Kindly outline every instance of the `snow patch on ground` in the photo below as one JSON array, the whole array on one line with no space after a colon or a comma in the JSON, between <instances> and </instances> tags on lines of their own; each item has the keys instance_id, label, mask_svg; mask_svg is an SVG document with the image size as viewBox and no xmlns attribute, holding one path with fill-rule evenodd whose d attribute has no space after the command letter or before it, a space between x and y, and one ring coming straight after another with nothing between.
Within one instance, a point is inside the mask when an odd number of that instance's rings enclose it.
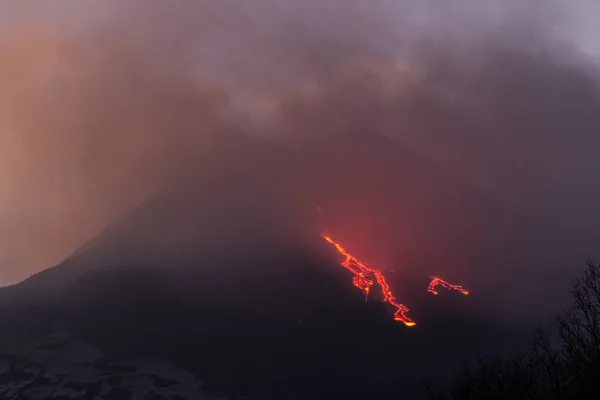
<instances>
[{"instance_id":1,"label":"snow patch on ground","mask_svg":"<svg viewBox=\"0 0 600 400\"><path fill-rule=\"evenodd\" d=\"M227 399L202 390L202 382L192 373L165 361L136 359L132 360L109 360L98 350L88 344L74 339L64 327L57 327L54 331L34 344L14 343L10 346L4 346L0 355L0 399L42 400L60 399L79 400L102 399L136 400L151 399L161 400L204 399L208 400Z\"/></svg>"}]
</instances>

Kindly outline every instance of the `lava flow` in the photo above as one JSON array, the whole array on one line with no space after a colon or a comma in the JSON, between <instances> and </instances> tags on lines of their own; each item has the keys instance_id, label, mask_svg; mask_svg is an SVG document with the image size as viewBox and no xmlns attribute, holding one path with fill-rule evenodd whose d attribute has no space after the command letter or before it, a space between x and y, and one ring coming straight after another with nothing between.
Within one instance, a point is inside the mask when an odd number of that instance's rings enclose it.
<instances>
[{"instance_id":1,"label":"lava flow","mask_svg":"<svg viewBox=\"0 0 600 400\"><path fill-rule=\"evenodd\" d=\"M449 290L454 290L459 292L465 295L469 295L469 291L465 289L459 285L454 285L447 282L437 277L432 277L431 281L428 288L428 292L432 293L435 295L439 295L435 288L439 285Z\"/></svg>"},{"instance_id":2,"label":"lava flow","mask_svg":"<svg viewBox=\"0 0 600 400\"><path fill-rule=\"evenodd\" d=\"M340 244L336 242L327 234L322 234L323 238L336 247L337 251L345 257L345 260L341 262L341 265L354 274L353 285L359 289L368 297L371 288L374 284L373 277L380 287L383 299L383 301L395 307L394 319L402 322L407 326L416 326L415 322L407 315L409 308L398 302L391 290L389 285L386 280L385 276L379 271L370 267L365 263L347 252Z\"/></svg>"}]
</instances>

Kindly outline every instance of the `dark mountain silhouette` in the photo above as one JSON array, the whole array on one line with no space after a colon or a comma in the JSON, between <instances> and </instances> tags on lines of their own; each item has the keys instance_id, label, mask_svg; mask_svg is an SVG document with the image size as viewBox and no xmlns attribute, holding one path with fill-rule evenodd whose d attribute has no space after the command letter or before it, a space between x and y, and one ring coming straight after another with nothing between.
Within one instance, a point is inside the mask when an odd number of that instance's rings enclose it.
<instances>
[{"instance_id":1,"label":"dark mountain silhouette","mask_svg":"<svg viewBox=\"0 0 600 400\"><path fill-rule=\"evenodd\" d=\"M81 362L62 346L52 356L73 367L93 365L99 377L107 364L160 359L192 372L203 383L202 392L254 398L327 398L338 395L347 398L408 398L416 393L425 374L443 377L479 349L518 345L520 327L504 327L475 314L485 301L475 288L472 299L448 291L437 297L426 294L429 273L448 273L469 287L475 282L468 267L475 257L468 249L488 253L508 244L518 225L518 217L477 190L452 180L433 166L384 137L373 135L352 135L310 143L265 142L232 133L213 143L215 156L187 167L179 179L110 227L67 260L20 283L0 290L0 350L42 365L50 357L38 347L47 337L56 337L57 328L68 333L64 342L83 344L97 353L91 362ZM391 310L374 298L367 301L351 284L351 276L339 265L340 255L318 235L326 228L364 259L387 270L398 269L388 275L402 302L408 303L419 326L409 329L391 319ZM499 340L485 344L479 339L488 330ZM326 211L324 219L315 211L318 204Z\"/></svg>"},{"instance_id":2,"label":"dark mountain silhouette","mask_svg":"<svg viewBox=\"0 0 600 400\"><path fill-rule=\"evenodd\" d=\"M480 343L480 335L486 331L510 333L511 329L473 320L463 309L469 299L453 293L442 293L439 298L422 300L413 315L424 325L409 329L391 319L391 311L376 300L368 301L350 285L350 277L336 264L336 255L326 247L313 253L309 250L288 253L281 257L232 257L222 266L217 262L209 264L212 272L190 267L174 269L144 265L111 265L89 272L71 284L55 298L40 304L2 310L3 341L10 350L28 348L56 335L56 323L69 330L69 341L82 343L103 355L92 362L101 364L105 358L125 363L135 360L162 360L194 373L203 384L202 391L231 395L244 395L250 398L317 398L333 394L347 397L393 398L417 395L422 377L431 373L442 374L459 366ZM25 354L40 364L44 363L28 350ZM245 268L233 268L231 262L244 262ZM427 282L423 278L419 283L423 287Z\"/></svg>"}]
</instances>

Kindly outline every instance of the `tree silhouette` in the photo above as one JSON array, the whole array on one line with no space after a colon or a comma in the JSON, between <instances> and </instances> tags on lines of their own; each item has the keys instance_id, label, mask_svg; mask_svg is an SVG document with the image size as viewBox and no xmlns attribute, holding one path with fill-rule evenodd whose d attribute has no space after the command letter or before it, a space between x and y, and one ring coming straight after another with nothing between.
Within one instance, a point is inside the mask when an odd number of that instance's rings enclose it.
<instances>
[{"instance_id":1,"label":"tree silhouette","mask_svg":"<svg viewBox=\"0 0 600 400\"><path fill-rule=\"evenodd\" d=\"M508 399L513 400L567 400L600 399L600 266L590 261L582 277L577 279L572 290L573 304L557 317L560 336L560 346L553 346L541 327L535 331L531 344L525 351L511 356L489 359L480 357L475 367L466 369L461 373L448 393L440 394L427 387L427 399L434 400Z\"/></svg>"}]
</instances>

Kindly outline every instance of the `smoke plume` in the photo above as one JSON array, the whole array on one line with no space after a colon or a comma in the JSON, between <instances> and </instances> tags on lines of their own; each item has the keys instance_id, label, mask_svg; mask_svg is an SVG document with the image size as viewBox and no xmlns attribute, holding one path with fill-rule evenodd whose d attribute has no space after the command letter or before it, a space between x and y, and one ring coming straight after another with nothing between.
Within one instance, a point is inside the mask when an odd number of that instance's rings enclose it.
<instances>
[{"instance_id":1,"label":"smoke plume","mask_svg":"<svg viewBox=\"0 0 600 400\"><path fill-rule=\"evenodd\" d=\"M458 182L468 183L524 216L524 226L539 224L594 242L593 228L600 222L597 150L600 146L600 94L597 63L588 38L592 24L581 19L590 5L583 3L519 1L488 2L474 1L301 1L181 1L168 7L161 1L67 1L57 2L25 2L2 9L0 52L0 253L2 284L14 283L61 260L105 225L177 175L188 162L217 156L211 151L214 140L227 132L243 130L251 135L301 141L333 137L359 131L384 134L441 169ZM566 250L554 249L542 259L570 260L575 265L594 253L592 246L564 242ZM260 168L244 164L249 177ZM537 248L533 252L546 253L549 249Z\"/></svg>"}]
</instances>

